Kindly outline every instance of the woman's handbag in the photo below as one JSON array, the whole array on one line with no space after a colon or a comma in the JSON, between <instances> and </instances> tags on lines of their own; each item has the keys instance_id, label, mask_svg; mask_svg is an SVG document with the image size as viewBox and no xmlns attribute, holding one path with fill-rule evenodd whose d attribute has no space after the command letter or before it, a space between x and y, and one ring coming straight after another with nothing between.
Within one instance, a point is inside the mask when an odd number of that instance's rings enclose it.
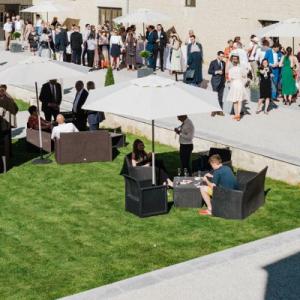
<instances>
[{"instance_id":1,"label":"woman's handbag","mask_svg":"<svg viewBox=\"0 0 300 300\"><path fill-rule=\"evenodd\" d=\"M194 79L195 74L195 70L189 69L187 69L185 74L185 78L186 80L190 80Z\"/></svg>"}]
</instances>

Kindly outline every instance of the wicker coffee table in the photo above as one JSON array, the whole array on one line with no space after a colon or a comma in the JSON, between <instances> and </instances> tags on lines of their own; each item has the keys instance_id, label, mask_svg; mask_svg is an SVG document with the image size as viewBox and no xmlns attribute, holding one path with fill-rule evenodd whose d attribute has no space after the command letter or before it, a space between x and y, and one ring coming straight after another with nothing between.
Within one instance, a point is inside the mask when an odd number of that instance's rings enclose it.
<instances>
[{"instance_id":1,"label":"wicker coffee table","mask_svg":"<svg viewBox=\"0 0 300 300\"><path fill-rule=\"evenodd\" d=\"M175 177L174 179L174 183L173 198L175 207L188 208L200 208L204 205L203 200L200 191L199 187L202 182L200 178L190 177Z\"/></svg>"}]
</instances>

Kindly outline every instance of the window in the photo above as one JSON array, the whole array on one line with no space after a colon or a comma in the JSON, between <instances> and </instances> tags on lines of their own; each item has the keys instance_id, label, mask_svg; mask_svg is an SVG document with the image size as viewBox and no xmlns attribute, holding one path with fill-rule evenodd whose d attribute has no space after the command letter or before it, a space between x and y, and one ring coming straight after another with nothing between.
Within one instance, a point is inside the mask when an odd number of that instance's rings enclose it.
<instances>
[{"instance_id":1,"label":"window","mask_svg":"<svg viewBox=\"0 0 300 300\"><path fill-rule=\"evenodd\" d=\"M196 7L196 0L185 0L185 6L188 7Z\"/></svg>"},{"instance_id":2,"label":"window","mask_svg":"<svg viewBox=\"0 0 300 300\"><path fill-rule=\"evenodd\" d=\"M103 25L106 22L104 21L109 21L111 25L113 23L113 19L118 17L122 15L122 9L120 8L113 8L103 7L99 7L99 24Z\"/></svg>"},{"instance_id":3,"label":"window","mask_svg":"<svg viewBox=\"0 0 300 300\"><path fill-rule=\"evenodd\" d=\"M274 24L279 22L280 21L268 20L259 20L260 24L264 27Z\"/></svg>"}]
</instances>

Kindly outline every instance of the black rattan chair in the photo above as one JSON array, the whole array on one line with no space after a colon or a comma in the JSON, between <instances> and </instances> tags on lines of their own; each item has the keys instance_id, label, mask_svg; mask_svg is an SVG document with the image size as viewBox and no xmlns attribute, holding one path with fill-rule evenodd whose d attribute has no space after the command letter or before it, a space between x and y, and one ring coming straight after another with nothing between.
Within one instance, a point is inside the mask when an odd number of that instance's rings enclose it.
<instances>
[{"instance_id":1,"label":"black rattan chair","mask_svg":"<svg viewBox=\"0 0 300 300\"><path fill-rule=\"evenodd\" d=\"M151 180L141 180L127 175L123 175L125 180L125 210L134 214L140 217L146 217L168 213L167 189L166 186L151 186Z\"/></svg>"},{"instance_id":2,"label":"black rattan chair","mask_svg":"<svg viewBox=\"0 0 300 300\"><path fill-rule=\"evenodd\" d=\"M210 172L212 169L209 163L209 157L216 154L220 155L221 159L222 159L223 165L227 165L228 166L232 169L232 160L231 162L232 151L228 148L210 148L210 150L209 151L199 155L197 159L192 161L192 173L194 174L199 171L203 172L204 173Z\"/></svg>"},{"instance_id":3,"label":"black rattan chair","mask_svg":"<svg viewBox=\"0 0 300 300\"><path fill-rule=\"evenodd\" d=\"M265 201L265 189L264 191L266 174L268 169L266 166L261 172L257 173L245 171L237 171L237 179L239 187L239 190L231 190L220 187L215 187L214 189L212 203L212 214L217 217L228 219L244 219L253 213L260 207L264 205Z\"/></svg>"}]
</instances>

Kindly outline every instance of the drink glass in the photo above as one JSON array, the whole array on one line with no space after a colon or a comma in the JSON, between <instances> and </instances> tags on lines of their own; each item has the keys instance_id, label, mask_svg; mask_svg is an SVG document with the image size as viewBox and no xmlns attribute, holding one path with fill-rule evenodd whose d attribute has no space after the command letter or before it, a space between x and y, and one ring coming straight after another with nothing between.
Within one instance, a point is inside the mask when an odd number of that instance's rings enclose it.
<instances>
[{"instance_id":1,"label":"drink glass","mask_svg":"<svg viewBox=\"0 0 300 300\"><path fill-rule=\"evenodd\" d=\"M178 168L177 171L178 178L179 177L181 176L181 168Z\"/></svg>"},{"instance_id":2,"label":"drink glass","mask_svg":"<svg viewBox=\"0 0 300 300\"><path fill-rule=\"evenodd\" d=\"M184 176L185 178L188 177L188 171L186 167L184 170Z\"/></svg>"}]
</instances>

